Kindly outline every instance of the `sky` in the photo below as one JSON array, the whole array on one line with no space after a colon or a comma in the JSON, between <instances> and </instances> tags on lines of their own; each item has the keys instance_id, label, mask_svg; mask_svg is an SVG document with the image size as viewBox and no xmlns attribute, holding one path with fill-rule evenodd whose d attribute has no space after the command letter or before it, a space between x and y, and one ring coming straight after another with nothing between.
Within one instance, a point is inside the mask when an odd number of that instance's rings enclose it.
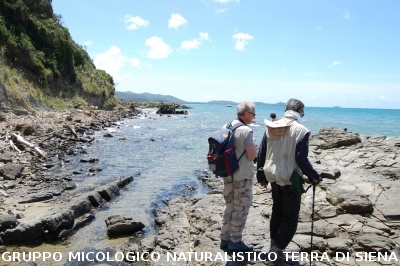
<instances>
[{"instance_id":1,"label":"sky","mask_svg":"<svg viewBox=\"0 0 400 266\"><path fill-rule=\"evenodd\" d=\"M285 102L290 98L299 98L306 106L323 107L333 107L400 109L400 1L395 0L181 0L52 0L53 12L62 16L61 24L68 29L74 41L86 49L97 68L105 70L113 77L117 91L171 95L186 101L207 102L212 100L247 101L271 103Z\"/></svg>"}]
</instances>

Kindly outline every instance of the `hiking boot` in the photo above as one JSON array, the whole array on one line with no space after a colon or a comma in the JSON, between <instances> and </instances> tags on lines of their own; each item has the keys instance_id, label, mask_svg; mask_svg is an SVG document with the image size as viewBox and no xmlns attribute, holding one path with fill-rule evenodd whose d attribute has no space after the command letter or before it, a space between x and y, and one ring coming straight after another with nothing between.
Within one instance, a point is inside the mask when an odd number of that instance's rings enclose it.
<instances>
[{"instance_id":1,"label":"hiking boot","mask_svg":"<svg viewBox=\"0 0 400 266\"><path fill-rule=\"evenodd\" d=\"M283 253L283 249L281 249L274 245L272 245L269 251L269 253L274 253L278 256L277 257L276 261L282 261L282 262L286 261L285 255Z\"/></svg>"},{"instance_id":2,"label":"hiking boot","mask_svg":"<svg viewBox=\"0 0 400 266\"><path fill-rule=\"evenodd\" d=\"M228 245L230 241L228 240L223 240L221 239L220 245L220 249L223 250L228 249Z\"/></svg>"},{"instance_id":3,"label":"hiking boot","mask_svg":"<svg viewBox=\"0 0 400 266\"><path fill-rule=\"evenodd\" d=\"M251 245L247 245L242 241L236 242L229 241L228 248L229 251L234 252L242 252L251 251L253 250L253 246Z\"/></svg>"},{"instance_id":4,"label":"hiking boot","mask_svg":"<svg viewBox=\"0 0 400 266\"><path fill-rule=\"evenodd\" d=\"M259 254L257 258L263 263L266 265L273 265L269 259L268 253L269 255L269 253L264 252L260 254Z\"/></svg>"},{"instance_id":5,"label":"hiking boot","mask_svg":"<svg viewBox=\"0 0 400 266\"><path fill-rule=\"evenodd\" d=\"M287 255L286 256L283 252L284 250L279 248L275 246L272 246L269 252L271 253L275 253L277 258L274 262L274 266L287 266L296 265L300 265L297 261L293 261L291 255L290 257L290 253Z\"/></svg>"}]
</instances>

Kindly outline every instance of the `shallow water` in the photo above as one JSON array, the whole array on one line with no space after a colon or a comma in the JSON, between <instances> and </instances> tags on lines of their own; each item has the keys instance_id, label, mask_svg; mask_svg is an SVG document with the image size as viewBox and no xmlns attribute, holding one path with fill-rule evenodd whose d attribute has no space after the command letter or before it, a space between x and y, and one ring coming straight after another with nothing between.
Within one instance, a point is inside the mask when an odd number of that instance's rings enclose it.
<instances>
[{"instance_id":1,"label":"shallow water","mask_svg":"<svg viewBox=\"0 0 400 266\"><path fill-rule=\"evenodd\" d=\"M108 129L101 132L96 132L95 141L84 149L86 153L83 157L92 157L100 159L96 164L81 164L78 157L68 157L71 161L61 172L84 169L97 165L103 169L94 176L87 174L73 177L79 191L85 191L123 176L134 176L134 181L121 191L121 195L94 212L97 218L68 239L55 244L43 244L39 246L31 247L24 246L8 248L7 251L30 252L61 252L64 258L68 258L68 253L81 251L86 252L95 250L100 251L117 249L125 244L129 238L123 238L109 239L106 234L106 226L104 220L109 216L118 214L127 217L131 217L145 224L145 234L154 234L155 230L153 226L154 221L152 213L153 208L162 206L163 201L177 194L183 194L182 189L189 187L194 193L201 192L200 184L196 177L204 165L204 151L207 147L206 143L198 142L197 128L193 126L194 116L160 116L155 114L156 110L151 109L148 116L135 119L128 119L119 123L118 127ZM103 136L106 131L112 133L114 138L104 138ZM48 265L63 265L65 261L53 262ZM47 265L44 261L39 265ZM127 140L118 140L123 137Z\"/></svg>"}]
</instances>

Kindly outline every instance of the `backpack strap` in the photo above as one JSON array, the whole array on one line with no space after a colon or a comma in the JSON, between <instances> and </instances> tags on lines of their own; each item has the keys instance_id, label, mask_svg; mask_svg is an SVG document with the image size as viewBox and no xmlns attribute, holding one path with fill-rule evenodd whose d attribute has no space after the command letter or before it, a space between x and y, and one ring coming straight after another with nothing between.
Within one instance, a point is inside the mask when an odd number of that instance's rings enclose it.
<instances>
[{"instance_id":1,"label":"backpack strap","mask_svg":"<svg viewBox=\"0 0 400 266\"><path fill-rule=\"evenodd\" d=\"M229 130L233 131L239 127L241 126L245 126L244 125L242 122L236 123L233 127L232 122L234 121L232 121L228 124L227 122L226 127L226 128L231 129Z\"/></svg>"},{"instance_id":2,"label":"backpack strap","mask_svg":"<svg viewBox=\"0 0 400 266\"><path fill-rule=\"evenodd\" d=\"M233 127L232 124L233 121L232 121L228 124L227 122L226 126L227 124L226 128L230 129L232 132L233 134L233 131L237 129L238 127L246 125L244 124L240 121L239 123L236 123ZM243 151L243 152L237 160L238 160L238 163L242 157L243 157L246 152L246 150ZM231 176L232 180L232 187L233 185L234 177L233 172Z\"/></svg>"},{"instance_id":3,"label":"backpack strap","mask_svg":"<svg viewBox=\"0 0 400 266\"><path fill-rule=\"evenodd\" d=\"M232 122L234 121L231 121L227 127L229 129L233 132L235 130L239 127L242 126L243 126L245 125L241 122L240 122L236 124L234 125L236 126L232 126ZM246 152L246 151L245 149L238 159L238 161L241 159Z\"/></svg>"}]
</instances>

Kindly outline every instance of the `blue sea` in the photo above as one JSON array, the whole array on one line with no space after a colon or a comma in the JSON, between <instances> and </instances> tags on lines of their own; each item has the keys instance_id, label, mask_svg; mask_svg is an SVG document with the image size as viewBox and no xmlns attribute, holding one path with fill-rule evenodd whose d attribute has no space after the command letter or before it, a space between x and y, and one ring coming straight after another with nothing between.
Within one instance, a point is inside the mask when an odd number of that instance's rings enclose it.
<instances>
[{"instance_id":1,"label":"blue sea","mask_svg":"<svg viewBox=\"0 0 400 266\"><path fill-rule=\"evenodd\" d=\"M154 235L156 231L153 225L154 218L152 212L155 206L162 206L163 201L176 194L180 195L183 186L194 188L193 194L201 194L205 191L197 177L207 168L206 154L208 150L207 139L210 135L223 125L236 117L236 107L227 107L223 105L193 104L188 111L188 115L156 115L156 109L144 110L148 115L121 121L117 127L105 129L95 134L96 141L85 148L88 157L94 157L99 159L98 165L103 170L92 177L89 173L73 177L78 189L84 191L122 176L130 175L135 176L134 182L121 192L120 196L96 211L96 219L89 225L81 229L78 233L66 240L56 245L43 244L39 247L15 247L20 251L33 251L70 252L82 251L111 250L117 249L129 240L128 238L108 239L104 219L111 215L120 215L132 218L145 224L145 235ZM345 128L349 131L367 135L400 136L400 110L335 108L328 108L306 107L303 124L311 130L313 134L317 134L321 128L330 127ZM279 119L284 113L284 106L256 106L256 118L252 126L257 143L261 140L264 129L264 119L268 119L271 112L276 113ZM64 171L70 171L80 169L88 169L91 165L79 164L79 158L71 157L71 163ZM102 137L107 130L115 137L111 138ZM75 265L68 262L64 265Z\"/></svg>"}]
</instances>

